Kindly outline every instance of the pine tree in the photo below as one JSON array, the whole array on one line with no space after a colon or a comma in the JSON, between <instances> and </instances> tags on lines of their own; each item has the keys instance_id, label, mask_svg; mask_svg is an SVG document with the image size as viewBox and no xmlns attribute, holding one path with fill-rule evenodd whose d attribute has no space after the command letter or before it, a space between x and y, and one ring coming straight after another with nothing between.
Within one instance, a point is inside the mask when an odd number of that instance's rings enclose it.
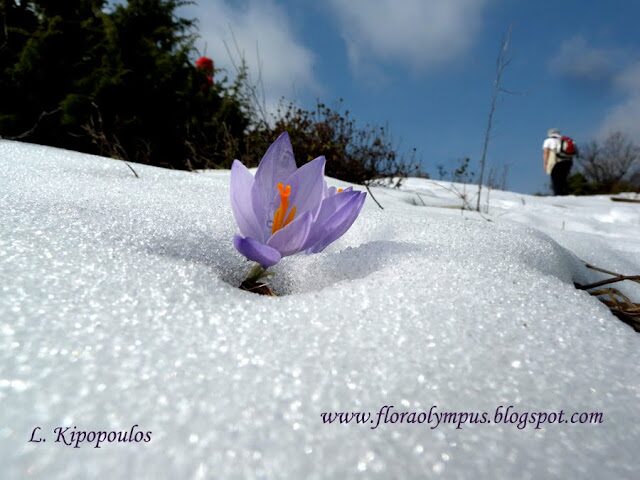
<instances>
[{"instance_id":1,"label":"pine tree","mask_svg":"<svg viewBox=\"0 0 640 480\"><path fill-rule=\"evenodd\" d=\"M242 141L248 121L240 102L221 81L209 86L207 77L192 65L190 58L196 33L193 21L179 17L175 11L186 2L182 0L130 0L107 11L105 0L33 0L19 2L9 1L7 13L3 19L8 28L8 48L2 50L0 93L11 100L0 105L0 136L20 136L23 140L174 168L198 168L229 165L235 149Z\"/></svg>"},{"instance_id":2,"label":"pine tree","mask_svg":"<svg viewBox=\"0 0 640 480\"><path fill-rule=\"evenodd\" d=\"M3 117L9 120L9 135L32 130L32 140L40 143L57 144L61 137L67 137L63 123L65 105L69 97L82 92L81 80L92 70L91 52L101 41L101 10L104 4L103 0L70 0L63 2L52 0L37 0L18 4L9 1L9 12L20 13L15 24L9 23L7 30L10 44L14 35L18 37L16 44L22 48L12 52L15 62L11 65L3 65L3 90L7 87L7 105L3 105ZM27 41L20 45L20 34L29 34ZM26 23L28 30L19 24L21 20ZM7 21L12 23L13 17L9 15ZM1 124L4 134L5 124Z\"/></svg>"}]
</instances>

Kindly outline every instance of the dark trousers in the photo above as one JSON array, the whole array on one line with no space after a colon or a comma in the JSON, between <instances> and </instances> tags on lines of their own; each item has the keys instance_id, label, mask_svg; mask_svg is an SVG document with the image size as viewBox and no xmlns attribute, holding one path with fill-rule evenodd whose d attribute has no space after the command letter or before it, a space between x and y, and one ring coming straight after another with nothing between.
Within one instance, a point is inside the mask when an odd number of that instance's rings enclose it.
<instances>
[{"instance_id":1,"label":"dark trousers","mask_svg":"<svg viewBox=\"0 0 640 480\"><path fill-rule=\"evenodd\" d=\"M554 195L566 195L569 193L568 182L568 178L570 171L572 167L572 160L559 160L555 165L552 170L551 175L552 184Z\"/></svg>"}]
</instances>

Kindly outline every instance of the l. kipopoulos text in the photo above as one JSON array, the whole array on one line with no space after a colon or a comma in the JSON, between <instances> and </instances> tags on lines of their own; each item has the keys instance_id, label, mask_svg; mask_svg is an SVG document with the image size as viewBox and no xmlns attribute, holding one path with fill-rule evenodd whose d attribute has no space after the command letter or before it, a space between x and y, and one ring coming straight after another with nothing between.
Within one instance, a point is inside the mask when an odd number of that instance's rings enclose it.
<instances>
[{"instance_id":1,"label":"l. kipopoulos text","mask_svg":"<svg viewBox=\"0 0 640 480\"><path fill-rule=\"evenodd\" d=\"M129 429L120 431L90 430L79 429L75 426L71 427L65 427L59 426L52 429L53 436L48 438L52 438L54 443L75 448L87 447L100 448L106 444L118 443L123 444L130 444L147 443L151 442L152 431L144 431L136 424ZM46 443L47 437L42 435L46 434L41 427L37 426L32 431L28 443Z\"/></svg>"}]
</instances>

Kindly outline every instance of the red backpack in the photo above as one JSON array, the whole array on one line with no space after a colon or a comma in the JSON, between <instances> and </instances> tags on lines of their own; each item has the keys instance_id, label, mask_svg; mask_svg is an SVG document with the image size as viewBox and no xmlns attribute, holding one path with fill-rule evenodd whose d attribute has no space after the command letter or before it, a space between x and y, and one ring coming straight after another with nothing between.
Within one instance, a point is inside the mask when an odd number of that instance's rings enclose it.
<instances>
[{"instance_id":1,"label":"red backpack","mask_svg":"<svg viewBox=\"0 0 640 480\"><path fill-rule=\"evenodd\" d=\"M558 153L560 156L567 157L572 157L577 154L577 149L575 143L573 139L567 136L562 136L560 139L560 149Z\"/></svg>"}]
</instances>

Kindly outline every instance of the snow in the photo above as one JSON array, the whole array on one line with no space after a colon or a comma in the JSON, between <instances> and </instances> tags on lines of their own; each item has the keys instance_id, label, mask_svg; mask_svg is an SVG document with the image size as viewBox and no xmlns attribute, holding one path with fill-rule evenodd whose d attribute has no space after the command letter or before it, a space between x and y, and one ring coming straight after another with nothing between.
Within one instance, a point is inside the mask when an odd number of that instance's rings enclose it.
<instances>
[{"instance_id":1,"label":"snow","mask_svg":"<svg viewBox=\"0 0 640 480\"><path fill-rule=\"evenodd\" d=\"M473 187L409 178L400 190L373 188L382 210L369 199L351 231L320 255L287 257L273 269L274 299L235 289L250 267L230 243L235 228L228 200L229 171L190 173L137 165L138 180L122 162L39 146L2 141L0 145L0 454L4 478L333 478L637 478L640 434L640 337L589 294L574 289L573 281L599 281L603 276L584 267L583 260L619 273L636 274L640 271L640 207L611 201L607 196L554 198L490 191L487 214L460 211L460 199L449 190ZM386 404L398 411L427 411L435 404L440 411L492 412L500 405L512 405L520 412L604 412L602 425L553 424L521 430L510 424L441 425L432 429L427 424L323 425L322 411L377 412ZM55 427L77 426L78 430L128 431L134 425L153 434L149 443L83 445L78 450L53 441ZM38 425L49 443L27 442ZM632 283L620 289L638 299L640 290Z\"/></svg>"}]
</instances>

